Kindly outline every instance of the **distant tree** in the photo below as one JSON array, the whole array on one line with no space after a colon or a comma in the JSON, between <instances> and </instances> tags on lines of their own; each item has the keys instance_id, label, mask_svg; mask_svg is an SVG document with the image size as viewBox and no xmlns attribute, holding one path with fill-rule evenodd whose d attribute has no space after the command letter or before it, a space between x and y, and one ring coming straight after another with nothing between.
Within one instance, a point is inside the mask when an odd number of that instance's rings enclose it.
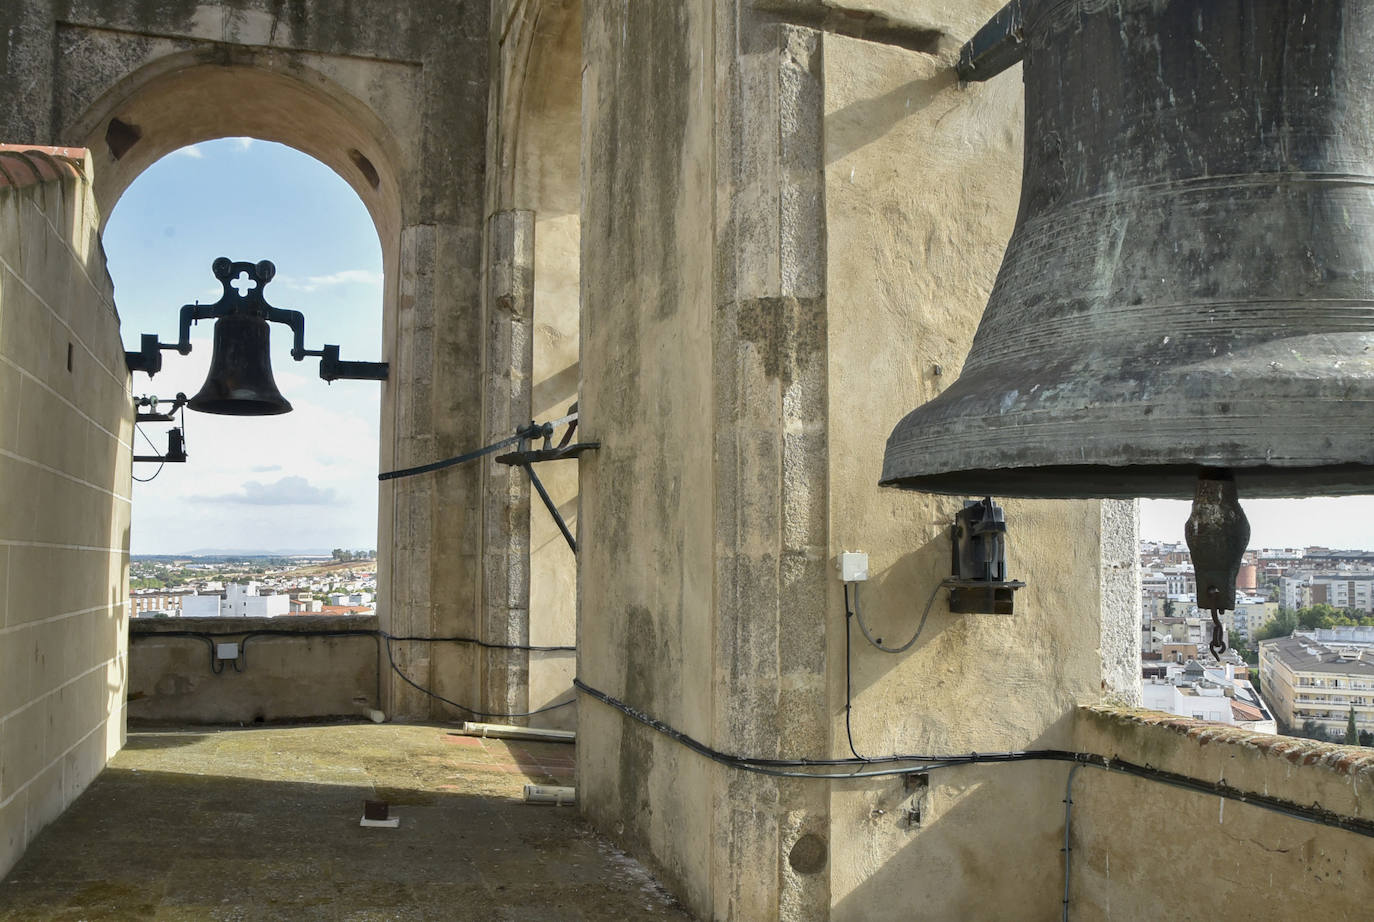
<instances>
[{"instance_id":1,"label":"distant tree","mask_svg":"<svg viewBox=\"0 0 1374 922\"><path fill-rule=\"evenodd\" d=\"M335 561L341 561L345 559L345 551L341 548L334 548L331 555Z\"/></svg>"},{"instance_id":2,"label":"distant tree","mask_svg":"<svg viewBox=\"0 0 1374 922\"><path fill-rule=\"evenodd\" d=\"M1366 747L1374 747L1374 732L1361 730L1358 734L1359 745Z\"/></svg>"},{"instance_id":3,"label":"distant tree","mask_svg":"<svg viewBox=\"0 0 1374 922\"><path fill-rule=\"evenodd\" d=\"M1163 607L1163 612L1164 616L1170 618L1174 617L1175 607L1174 600L1166 598Z\"/></svg>"},{"instance_id":4,"label":"distant tree","mask_svg":"<svg viewBox=\"0 0 1374 922\"><path fill-rule=\"evenodd\" d=\"M1310 739L1329 742L1329 737L1324 728L1312 719L1307 719L1303 723L1298 735Z\"/></svg>"},{"instance_id":5,"label":"distant tree","mask_svg":"<svg viewBox=\"0 0 1374 922\"><path fill-rule=\"evenodd\" d=\"M1347 745L1358 745L1359 740L1355 714L1353 706L1349 710L1348 720L1345 733L1344 742Z\"/></svg>"},{"instance_id":6,"label":"distant tree","mask_svg":"<svg viewBox=\"0 0 1374 922\"><path fill-rule=\"evenodd\" d=\"M1298 610L1297 617L1298 623L1303 629L1312 630L1330 628L1336 623L1336 619L1342 616L1342 612L1327 604L1323 603Z\"/></svg>"},{"instance_id":7,"label":"distant tree","mask_svg":"<svg viewBox=\"0 0 1374 922\"><path fill-rule=\"evenodd\" d=\"M1299 627L1298 615L1291 610L1280 608L1277 614L1262 626L1257 633L1256 637L1257 641L1289 636Z\"/></svg>"}]
</instances>

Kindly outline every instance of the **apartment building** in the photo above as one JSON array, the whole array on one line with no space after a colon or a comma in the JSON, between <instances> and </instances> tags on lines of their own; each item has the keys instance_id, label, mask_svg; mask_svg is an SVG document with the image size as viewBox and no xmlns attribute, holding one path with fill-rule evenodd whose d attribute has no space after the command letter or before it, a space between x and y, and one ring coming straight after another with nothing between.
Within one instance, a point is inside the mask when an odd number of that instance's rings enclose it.
<instances>
[{"instance_id":1,"label":"apartment building","mask_svg":"<svg viewBox=\"0 0 1374 922\"><path fill-rule=\"evenodd\" d=\"M1314 720L1334 737L1342 736L1346 730L1350 709L1355 710L1357 729L1374 731L1374 629L1347 628L1295 633L1288 637L1261 641L1259 645L1261 685L1265 699L1282 725L1299 728L1306 720Z\"/></svg>"},{"instance_id":2,"label":"apartment building","mask_svg":"<svg viewBox=\"0 0 1374 922\"><path fill-rule=\"evenodd\" d=\"M1374 571L1365 570L1351 571L1301 572L1283 578L1281 585L1285 607L1293 610L1323 604L1342 609L1354 609L1367 612L1374 611Z\"/></svg>"}]
</instances>

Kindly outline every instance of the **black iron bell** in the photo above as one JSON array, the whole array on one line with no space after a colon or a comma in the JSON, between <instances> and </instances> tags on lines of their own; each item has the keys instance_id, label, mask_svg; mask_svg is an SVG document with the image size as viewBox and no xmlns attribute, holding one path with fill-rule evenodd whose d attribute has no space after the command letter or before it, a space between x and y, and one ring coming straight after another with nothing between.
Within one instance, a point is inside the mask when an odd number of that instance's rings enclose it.
<instances>
[{"instance_id":1,"label":"black iron bell","mask_svg":"<svg viewBox=\"0 0 1374 922\"><path fill-rule=\"evenodd\" d=\"M215 305L203 309L204 315L216 317L212 357L206 380L199 392L186 403L189 408L201 412L224 415L249 416L277 415L292 411L292 406L278 391L271 368L269 320L298 314L273 308L263 299L263 289L275 276L275 265L266 259L257 263L237 262L221 257L212 262L212 271L223 287L223 295ZM188 313L203 310L189 305L183 309L183 331L188 329Z\"/></svg>"},{"instance_id":2,"label":"black iron bell","mask_svg":"<svg viewBox=\"0 0 1374 922\"><path fill-rule=\"evenodd\" d=\"M1223 468L1245 497L1374 493L1374 488L1374 136L1374 4L1350 0L1295 4L1281 0L1213 0L1206 2L1024 0L1014 42L1024 42L1025 146L1022 194L1016 227L961 376L947 391L902 419L887 442L883 484L953 494L1047 497L1189 497L1201 470Z\"/></svg>"},{"instance_id":3,"label":"black iron bell","mask_svg":"<svg viewBox=\"0 0 1374 922\"><path fill-rule=\"evenodd\" d=\"M215 321L213 351L207 378L199 392L187 402L187 407L201 412L224 415L255 416L275 415L290 412L293 406L279 393L272 371L269 352L270 332L268 320L249 314L230 314Z\"/></svg>"}]
</instances>

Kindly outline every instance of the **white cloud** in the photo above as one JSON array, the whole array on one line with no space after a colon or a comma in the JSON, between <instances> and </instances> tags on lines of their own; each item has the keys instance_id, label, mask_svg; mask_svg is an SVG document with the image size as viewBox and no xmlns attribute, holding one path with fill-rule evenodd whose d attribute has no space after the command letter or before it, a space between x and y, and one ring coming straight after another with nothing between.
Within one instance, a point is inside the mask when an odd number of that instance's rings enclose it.
<instances>
[{"instance_id":1,"label":"white cloud","mask_svg":"<svg viewBox=\"0 0 1374 922\"><path fill-rule=\"evenodd\" d=\"M305 292L312 292L324 287L353 284L379 287L383 281L382 273L369 270L352 269L319 276L311 276L301 280L289 277L278 276L277 281L286 287Z\"/></svg>"},{"instance_id":2,"label":"white cloud","mask_svg":"<svg viewBox=\"0 0 1374 922\"><path fill-rule=\"evenodd\" d=\"M255 480L243 483L241 492L208 497L204 501L271 506L300 505L328 505L335 501L335 490L312 486L304 477L287 476L273 483L264 484Z\"/></svg>"},{"instance_id":3,"label":"white cloud","mask_svg":"<svg viewBox=\"0 0 1374 922\"><path fill-rule=\"evenodd\" d=\"M195 159L204 159L204 154L198 145L193 145L181 148L173 152L171 156L180 156Z\"/></svg>"},{"instance_id":4,"label":"white cloud","mask_svg":"<svg viewBox=\"0 0 1374 922\"><path fill-rule=\"evenodd\" d=\"M229 139L236 143L238 151L248 151L254 143L255 139L251 137L237 137Z\"/></svg>"}]
</instances>

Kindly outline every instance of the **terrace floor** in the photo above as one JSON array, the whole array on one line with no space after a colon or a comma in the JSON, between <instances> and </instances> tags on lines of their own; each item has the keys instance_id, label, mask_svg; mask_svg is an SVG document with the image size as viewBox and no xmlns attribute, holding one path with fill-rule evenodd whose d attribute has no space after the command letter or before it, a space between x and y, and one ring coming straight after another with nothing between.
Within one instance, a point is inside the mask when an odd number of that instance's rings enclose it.
<instances>
[{"instance_id":1,"label":"terrace floor","mask_svg":"<svg viewBox=\"0 0 1374 922\"><path fill-rule=\"evenodd\" d=\"M525 782L571 784L573 751L571 745L462 738L443 726L353 725L131 732L125 748L69 810L42 833L0 886L0 921L20 920L452 920L689 920L643 868L589 828L572 807L527 805L520 799ZM385 799L402 821L397 829L359 828L364 799Z\"/></svg>"}]
</instances>

